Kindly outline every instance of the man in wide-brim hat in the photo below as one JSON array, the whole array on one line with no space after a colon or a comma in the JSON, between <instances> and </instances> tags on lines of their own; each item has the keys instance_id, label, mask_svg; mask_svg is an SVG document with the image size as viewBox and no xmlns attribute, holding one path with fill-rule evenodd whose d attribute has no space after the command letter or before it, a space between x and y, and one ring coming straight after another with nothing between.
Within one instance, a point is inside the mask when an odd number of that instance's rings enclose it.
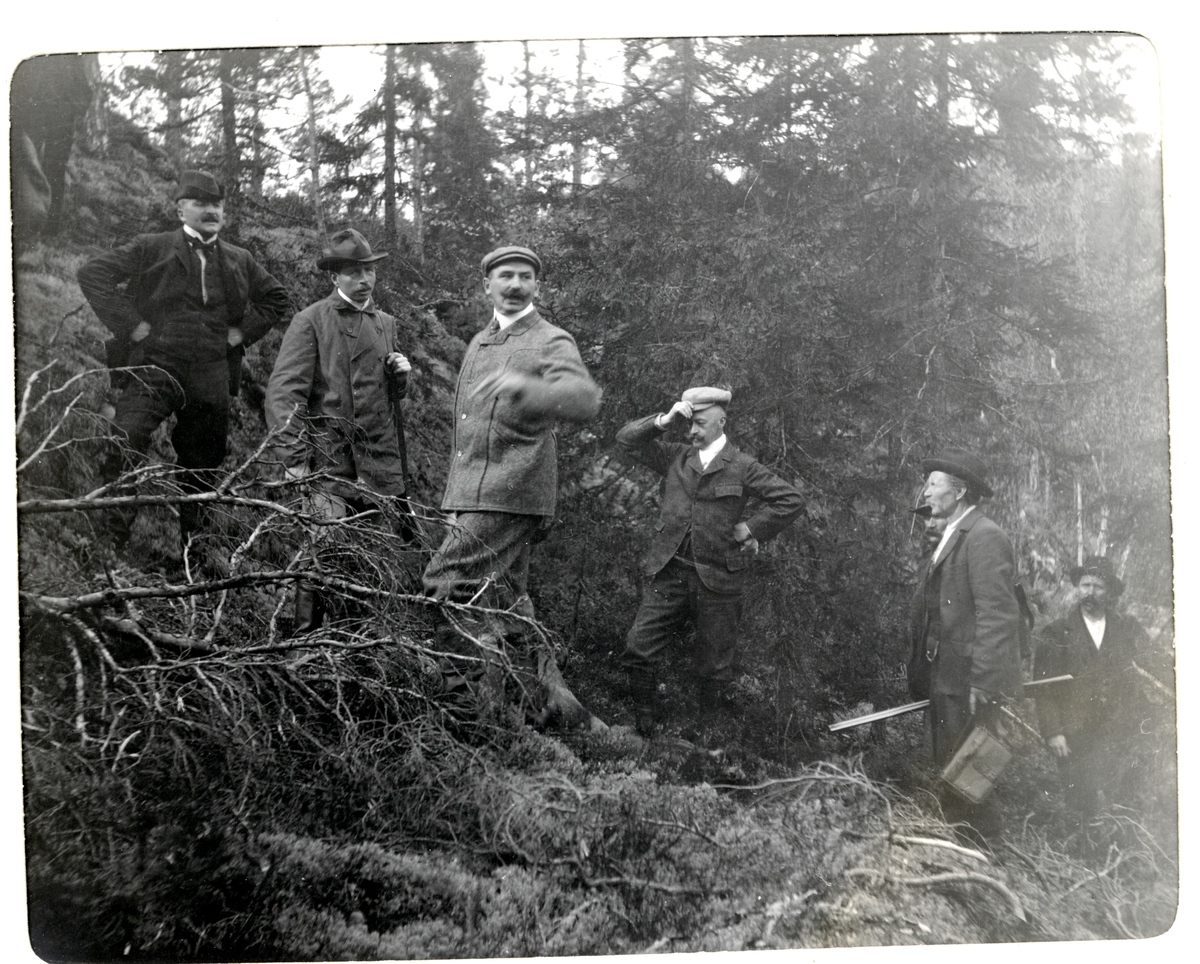
<instances>
[{"instance_id":1,"label":"man in wide-brim hat","mask_svg":"<svg viewBox=\"0 0 1200 964\"><path fill-rule=\"evenodd\" d=\"M372 252L369 242L354 228L336 232L316 266L327 273L334 288L327 297L298 313L285 333L266 392L265 409L269 429L277 436L275 447L288 478L298 479L317 474L309 507L325 519L338 519L373 502L388 502L395 510L400 532L408 533L402 405L412 364L397 348L397 321L375 305L376 264L388 254ZM315 586L299 584L293 631L299 635L317 629L323 621L327 599Z\"/></svg>"},{"instance_id":2,"label":"man in wide-brim hat","mask_svg":"<svg viewBox=\"0 0 1200 964\"><path fill-rule=\"evenodd\" d=\"M180 229L142 236L89 260L78 271L79 284L97 316L114 335L107 347L109 367L136 369L114 380L114 387L124 387L113 418L116 440L99 472L104 483L113 483L148 449L153 431L172 414L178 416L171 436L185 492L209 488L226 453L230 397L237 394L243 352L282 319L291 306L283 286L260 266L251 253L218 237L224 222L224 188L207 171L183 171L174 194ZM108 517L110 536L119 547L128 540L136 509L117 509ZM201 515L196 502L179 505L180 535L185 548L200 527Z\"/></svg>"},{"instance_id":3,"label":"man in wide-brim hat","mask_svg":"<svg viewBox=\"0 0 1200 964\"><path fill-rule=\"evenodd\" d=\"M1020 695L1020 610L1014 586L1015 563L1012 545L1003 531L977 508L980 500L993 494L984 460L965 448L948 447L921 462L925 480L920 504L929 507L931 524L945 524L914 600L912 651L908 676L916 698L929 698L934 762L943 768L975 723L988 723L998 703ZM976 810L947 795L942 800L948 818L969 820L984 834L998 832L998 818L990 808Z\"/></svg>"},{"instance_id":4,"label":"man in wide-brim hat","mask_svg":"<svg viewBox=\"0 0 1200 964\"><path fill-rule=\"evenodd\" d=\"M1070 674L1074 679L1039 687L1036 695L1041 734L1057 759L1068 805L1086 816L1092 814L1116 785L1129 764L1111 749L1143 716L1133 712L1141 696L1133 660L1148 649L1148 636L1135 618L1116 612L1116 600L1126 588L1107 557L1093 555L1067 573L1078 590L1078 599L1066 616L1045 626L1039 633L1034 662L1034 679L1046 679Z\"/></svg>"}]
</instances>

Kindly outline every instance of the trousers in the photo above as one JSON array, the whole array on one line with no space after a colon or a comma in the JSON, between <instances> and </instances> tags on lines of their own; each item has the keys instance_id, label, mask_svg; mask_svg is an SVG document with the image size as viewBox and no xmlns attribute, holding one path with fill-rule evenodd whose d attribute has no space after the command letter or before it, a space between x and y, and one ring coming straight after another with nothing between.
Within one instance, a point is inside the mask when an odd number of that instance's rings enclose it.
<instances>
[{"instance_id":1,"label":"trousers","mask_svg":"<svg viewBox=\"0 0 1200 964\"><path fill-rule=\"evenodd\" d=\"M696 633L694 664L698 678L729 682L737 675L737 632L742 610L742 595L718 593L705 587L694 567L672 559L645 587L639 609L627 636L620 662L628 670L638 672L653 671L674 639L681 638L689 620L694 625Z\"/></svg>"},{"instance_id":2,"label":"trousers","mask_svg":"<svg viewBox=\"0 0 1200 964\"><path fill-rule=\"evenodd\" d=\"M153 432L172 414L178 416L171 439L178 463L184 470L178 482L185 492L206 491L215 485L217 469L226 455L229 412L229 378L227 361L223 359L216 362L185 366L153 364L132 373L118 401L114 418L115 439L101 467L101 479L106 485L114 482L147 452ZM180 504L180 527L184 538L199 525L199 507L194 504ZM127 536L137 509L116 509L110 523L118 536Z\"/></svg>"}]
</instances>

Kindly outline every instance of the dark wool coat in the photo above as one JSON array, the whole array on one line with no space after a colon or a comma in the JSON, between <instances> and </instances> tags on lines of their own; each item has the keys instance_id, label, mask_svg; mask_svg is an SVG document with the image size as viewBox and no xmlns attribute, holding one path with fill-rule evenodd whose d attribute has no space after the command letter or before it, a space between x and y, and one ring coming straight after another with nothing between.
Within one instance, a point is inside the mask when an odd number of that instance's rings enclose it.
<instances>
[{"instance_id":1,"label":"dark wool coat","mask_svg":"<svg viewBox=\"0 0 1200 964\"><path fill-rule=\"evenodd\" d=\"M1099 730L1131 710L1138 694L1136 673L1132 665L1134 658L1148 646L1148 637L1139 623L1131 617L1108 611L1101 648L1097 649L1083 619L1081 607L1077 603L1066 616L1047 625L1039 632L1034 664L1035 680L1070 674L1075 679L1037 688L1037 706L1042 736L1047 739L1057 735L1066 735L1069 746L1091 740Z\"/></svg>"},{"instance_id":2,"label":"dark wool coat","mask_svg":"<svg viewBox=\"0 0 1200 964\"><path fill-rule=\"evenodd\" d=\"M258 264L250 252L220 239L216 240L217 270L222 283L223 304L210 311L198 309L198 261L190 251L183 228L171 232L139 235L129 242L88 261L76 273L81 288L100 321L121 341L125 341L141 320L151 324L151 333L135 347L141 357L123 359L125 364L138 364L142 357L153 360L164 356L181 364L213 362L227 357L227 327L240 326L244 333L243 349L253 344L282 319L291 306L284 287Z\"/></svg>"},{"instance_id":3,"label":"dark wool coat","mask_svg":"<svg viewBox=\"0 0 1200 964\"><path fill-rule=\"evenodd\" d=\"M293 467L305 466L358 480L383 495L403 495L406 489L393 406L402 398L408 379L398 379L390 397L385 357L396 349L395 318L377 309L372 300L361 313L336 292L296 314L285 333L266 392L265 411L269 429L280 434L276 447L282 462Z\"/></svg>"},{"instance_id":4,"label":"dark wool coat","mask_svg":"<svg viewBox=\"0 0 1200 964\"><path fill-rule=\"evenodd\" d=\"M928 665L930 693L967 697L971 687L1012 698L1020 696L1020 612L1014 588L1015 558L1009 539L998 526L975 508L959 523L935 565L927 566L913 603L911 681L921 672L927 651L935 655Z\"/></svg>"},{"instance_id":5,"label":"dark wool coat","mask_svg":"<svg viewBox=\"0 0 1200 964\"><path fill-rule=\"evenodd\" d=\"M698 575L708 590L724 593L741 593L751 554L742 551L732 532L741 519L751 496L762 502L745 523L760 544L767 542L796 518L805 504L800 492L728 442L703 470L696 449L691 444L663 441L664 430L655 426L656 414L626 424L617 434L617 444L625 454L664 476L660 514L650 546L642 559L642 573L652 578L670 561L690 529L692 536L692 549Z\"/></svg>"},{"instance_id":6,"label":"dark wool coat","mask_svg":"<svg viewBox=\"0 0 1200 964\"><path fill-rule=\"evenodd\" d=\"M536 310L499 332L492 323L472 339L461 367L455 392L453 449L442 508L448 511L495 511L516 514L553 516L557 502L557 449L554 431L556 419L582 423L594 418L599 409L601 392L585 369L572 335L542 319ZM472 389L485 377L504 370L533 376L533 386L517 397L471 398Z\"/></svg>"}]
</instances>

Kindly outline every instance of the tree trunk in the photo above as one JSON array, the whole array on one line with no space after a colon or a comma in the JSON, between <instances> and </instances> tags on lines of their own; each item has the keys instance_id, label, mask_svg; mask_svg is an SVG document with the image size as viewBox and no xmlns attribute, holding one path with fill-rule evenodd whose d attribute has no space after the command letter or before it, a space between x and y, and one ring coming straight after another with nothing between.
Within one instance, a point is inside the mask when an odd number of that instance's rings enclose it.
<instances>
[{"instance_id":1,"label":"tree trunk","mask_svg":"<svg viewBox=\"0 0 1200 964\"><path fill-rule=\"evenodd\" d=\"M226 198L225 205L228 214L235 214L239 206L238 178L240 173L239 153L236 138L236 106L233 82L233 67L235 51L224 50L220 53L218 65L218 75L221 87L221 119L223 143L223 160L222 169Z\"/></svg>"},{"instance_id":2,"label":"tree trunk","mask_svg":"<svg viewBox=\"0 0 1200 964\"><path fill-rule=\"evenodd\" d=\"M314 216L320 236L323 242L328 236L320 198L320 180L317 139L316 107L307 62L307 54L301 50L300 59L301 74L308 107L308 143L310 174L310 195L314 210Z\"/></svg>"},{"instance_id":3,"label":"tree trunk","mask_svg":"<svg viewBox=\"0 0 1200 964\"><path fill-rule=\"evenodd\" d=\"M424 263L424 147L422 129L424 121L425 111L422 106L414 106L411 185L414 257L419 265Z\"/></svg>"},{"instance_id":4,"label":"tree trunk","mask_svg":"<svg viewBox=\"0 0 1200 964\"><path fill-rule=\"evenodd\" d=\"M525 97L525 105L523 123L524 146L523 155L524 164L525 186L527 190L532 187L534 172L533 168L534 162L532 147L531 117L532 113L532 92L531 53L528 41L523 41L524 67L523 82Z\"/></svg>"},{"instance_id":5,"label":"tree trunk","mask_svg":"<svg viewBox=\"0 0 1200 964\"><path fill-rule=\"evenodd\" d=\"M572 139L573 156L572 171L572 181L574 193L578 193L582 185L583 153L582 134L580 125L585 105L584 84L585 47L582 38L578 43L576 84L575 97L575 127Z\"/></svg>"},{"instance_id":6,"label":"tree trunk","mask_svg":"<svg viewBox=\"0 0 1200 964\"><path fill-rule=\"evenodd\" d=\"M167 123L164 138L164 146L177 172L181 171L183 167L182 90L183 51L164 51L163 85L167 114Z\"/></svg>"},{"instance_id":7,"label":"tree trunk","mask_svg":"<svg viewBox=\"0 0 1200 964\"><path fill-rule=\"evenodd\" d=\"M395 45L388 44L385 53L385 83L383 93L384 133L384 234L385 244L389 250L395 246L397 237L397 220L396 199L397 189L396 166Z\"/></svg>"}]
</instances>

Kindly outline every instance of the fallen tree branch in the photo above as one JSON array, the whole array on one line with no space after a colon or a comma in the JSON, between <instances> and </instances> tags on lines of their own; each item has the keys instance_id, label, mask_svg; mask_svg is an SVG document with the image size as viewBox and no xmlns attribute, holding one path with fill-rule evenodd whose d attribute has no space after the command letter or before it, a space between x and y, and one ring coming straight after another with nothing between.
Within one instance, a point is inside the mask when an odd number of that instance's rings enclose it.
<instances>
[{"instance_id":1,"label":"fallen tree branch","mask_svg":"<svg viewBox=\"0 0 1200 964\"><path fill-rule=\"evenodd\" d=\"M873 876L892 883L910 886L930 886L953 883L976 883L993 888L1006 898L1014 915L1024 922L1028 921L1018 898L1007 886L991 877L982 874L967 872L946 873L920 878L905 878L895 877L883 871L866 868L853 868L844 872L848 876Z\"/></svg>"}]
</instances>

